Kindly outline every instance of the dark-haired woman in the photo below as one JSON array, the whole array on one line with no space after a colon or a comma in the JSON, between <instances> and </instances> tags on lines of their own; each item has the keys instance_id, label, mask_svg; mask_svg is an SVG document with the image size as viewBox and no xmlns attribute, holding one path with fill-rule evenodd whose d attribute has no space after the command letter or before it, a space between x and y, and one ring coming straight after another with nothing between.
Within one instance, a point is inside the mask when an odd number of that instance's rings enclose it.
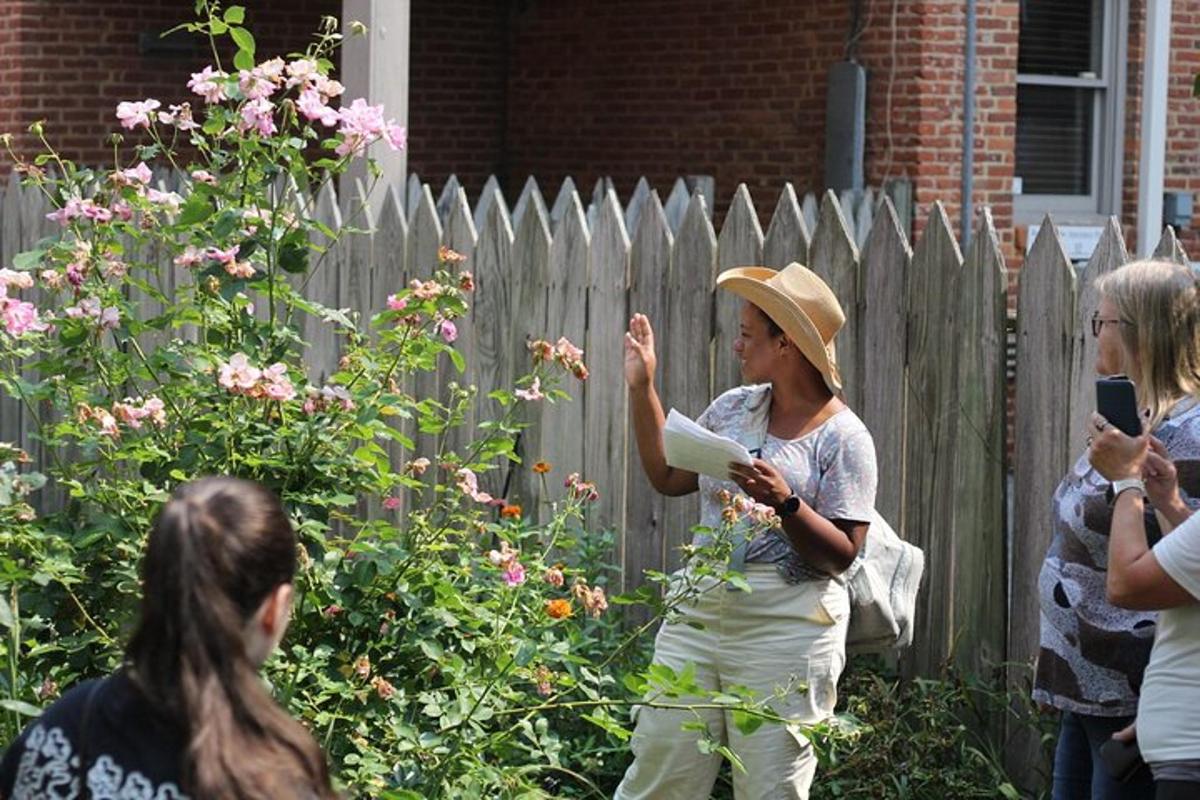
<instances>
[{"instance_id":1,"label":"dark-haired woman","mask_svg":"<svg viewBox=\"0 0 1200 800\"><path fill-rule=\"evenodd\" d=\"M139 798L167 800L334 798L325 756L307 730L274 702L257 671L282 638L290 617L296 556L296 536L278 497L256 483L228 478L206 478L181 486L163 508L150 535L142 569L144 595L139 623L127 648L124 666L110 677L76 686L31 724L8 749L0 766L0 797L16 800L39 798Z\"/></svg>"}]
</instances>

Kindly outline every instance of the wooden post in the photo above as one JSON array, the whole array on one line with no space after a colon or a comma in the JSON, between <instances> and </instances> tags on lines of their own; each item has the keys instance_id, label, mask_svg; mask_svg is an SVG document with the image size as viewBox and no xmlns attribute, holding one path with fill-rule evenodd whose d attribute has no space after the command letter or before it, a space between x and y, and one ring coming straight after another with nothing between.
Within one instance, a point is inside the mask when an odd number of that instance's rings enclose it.
<instances>
[{"instance_id":1,"label":"wooden post","mask_svg":"<svg viewBox=\"0 0 1200 800\"><path fill-rule=\"evenodd\" d=\"M341 50L341 81L346 86L345 101L349 102L363 96L372 104L383 104L386 119L394 119L398 125L407 126L408 111L410 0L344 0L342 7L342 32L345 37ZM376 143L369 152L382 169L378 184L369 196L377 218L386 196L381 187L403 184L407 167L406 150L394 151L385 143ZM356 179L363 180L369 186L365 160L357 159L343 177L343 195L353 186ZM351 25L356 22L367 25L366 35L354 35Z\"/></svg>"}]
</instances>

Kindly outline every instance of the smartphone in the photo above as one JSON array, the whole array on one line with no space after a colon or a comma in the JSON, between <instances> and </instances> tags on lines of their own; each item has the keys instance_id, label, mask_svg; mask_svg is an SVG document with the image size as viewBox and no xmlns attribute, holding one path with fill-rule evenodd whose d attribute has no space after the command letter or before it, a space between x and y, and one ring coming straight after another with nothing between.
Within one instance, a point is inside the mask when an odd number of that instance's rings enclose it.
<instances>
[{"instance_id":1,"label":"smartphone","mask_svg":"<svg viewBox=\"0 0 1200 800\"><path fill-rule=\"evenodd\" d=\"M1146 766L1136 741L1122 741L1110 738L1099 747L1099 754L1111 777L1118 782L1127 782Z\"/></svg>"},{"instance_id":2,"label":"smartphone","mask_svg":"<svg viewBox=\"0 0 1200 800\"><path fill-rule=\"evenodd\" d=\"M1096 397L1098 413L1119 430L1131 437L1140 436L1143 432L1142 422L1138 409L1134 383L1126 377L1115 377L1096 380Z\"/></svg>"}]
</instances>

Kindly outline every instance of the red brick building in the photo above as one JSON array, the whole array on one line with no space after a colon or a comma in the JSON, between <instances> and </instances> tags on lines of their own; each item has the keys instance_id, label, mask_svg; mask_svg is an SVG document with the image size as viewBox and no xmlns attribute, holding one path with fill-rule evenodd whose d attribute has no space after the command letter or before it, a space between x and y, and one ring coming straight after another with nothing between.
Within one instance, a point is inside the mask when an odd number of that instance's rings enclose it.
<instances>
[{"instance_id":1,"label":"red brick building","mask_svg":"<svg viewBox=\"0 0 1200 800\"><path fill-rule=\"evenodd\" d=\"M770 209L785 179L802 191L825 189L826 97L830 65L850 59L866 68L864 176L869 187L903 175L913 182L918 221L939 198L957 220L961 202L965 0L745 0L735 3L694 0L410 0L409 167L436 185L454 172L473 194L493 172L511 192L532 174L550 191L568 174L584 184L610 174L623 194L644 174L663 190L680 174L712 174L719 202L745 181L760 208ZM1051 209L1063 220L1092 224L1116 212L1133 232L1138 213L1145 44L1153 9L1166 0L983 0L978 6L973 202L990 206L1014 256L1025 226ZM111 111L121 99L182 99L187 75L205 61L203 49L159 41L156 34L191 15L192 0L0 0L0 130L23 131L31 120L45 118L50 135L74 158L91 162L112 158L104 137L116 126ZM1200 69L1200 0L1176 0L1170 13L1163 190L1189 198L1200 189L1200 101L1192 98L1193 77ZM257 0L245 4L263 56L300 49L322 15L341 15L340 0ZM1199 215L1181 233L1186 248L1200 254Z\"/></svg>"}]
</instances>

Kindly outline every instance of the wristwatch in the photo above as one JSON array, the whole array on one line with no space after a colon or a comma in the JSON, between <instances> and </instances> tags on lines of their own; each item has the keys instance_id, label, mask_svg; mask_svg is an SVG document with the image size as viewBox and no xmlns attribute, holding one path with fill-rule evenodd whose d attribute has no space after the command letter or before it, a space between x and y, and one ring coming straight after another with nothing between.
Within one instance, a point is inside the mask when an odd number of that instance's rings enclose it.
<instances>
[{"instance_id":1,"label":"wristwatch","mask_svg":"<svg viewBox=\"0 0 1200 800\"><path fill-rule=\"evenodd\" d=\"M1140 478L1133 477L1114 481L1111 485L1114 502L1119 495L1123 492L1130 489L1135 489L1144 497L1146 493L1144 481Z\"/></svg>"},{"instance_id":2,"label":"wristwatch","mask_svg":"<svg viewBox=\"0 0 1200 800\"><path fill-rule=\"evenodd\" d=\"M776 507L776 512L782 519L793 515L799 511L801 504L801 500L796 494L792 494Z\"/></svg>"}]
</instances>

